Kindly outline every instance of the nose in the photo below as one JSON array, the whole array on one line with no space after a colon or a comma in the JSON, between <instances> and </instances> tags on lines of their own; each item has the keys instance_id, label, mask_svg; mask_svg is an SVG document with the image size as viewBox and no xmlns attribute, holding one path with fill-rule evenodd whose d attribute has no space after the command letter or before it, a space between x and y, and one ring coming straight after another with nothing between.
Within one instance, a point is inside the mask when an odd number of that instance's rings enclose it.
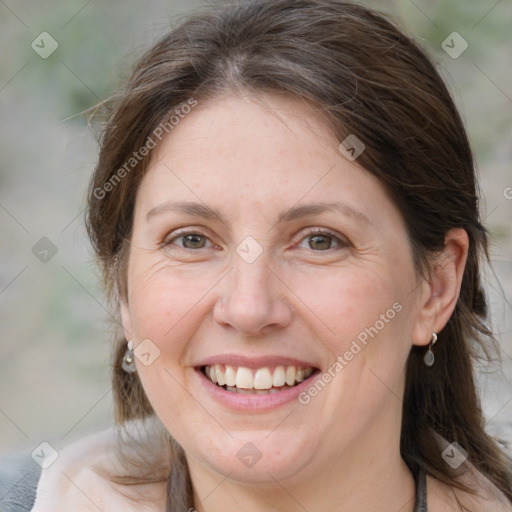
<instances>
[{"instance_id":1,"label":"nose","mask_svg":"<svg viewBox=\"0 0 512 512\"><path fill-rule=\"evenodd\" d=\"M273 331L286 327L291 322L292 314L291 306L286 297L286 286L268 265L267 261L263 258L251 263L246 262L239 258L233 269L223 281L213 313L214 320L220 325L231 328L242 334L253 337L262 337Z\"/></svg>"}]
</instances>

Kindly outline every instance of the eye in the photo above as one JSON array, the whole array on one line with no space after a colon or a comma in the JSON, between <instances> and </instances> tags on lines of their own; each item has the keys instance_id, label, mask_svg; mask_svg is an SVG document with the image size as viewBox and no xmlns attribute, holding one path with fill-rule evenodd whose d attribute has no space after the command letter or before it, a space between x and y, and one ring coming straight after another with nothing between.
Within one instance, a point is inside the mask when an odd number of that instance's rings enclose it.
<instances>
[{"instance_id":1,"label":"eye","mask_svg":"<svg viewBox=\"0 0 512 512\"><path fill-rule=\"evenodd\" d=\"M347 242L331 232L325 231L316 230L316 231L311 232L301 240L300 247L303 247L304 242L307 242L308 248L318 252L321 251L326 251L332 249L347 247L348 243Z\"/></svg>"},{"instance_id":2,"label":"eye","mask_svg":"<svg viewBox=\"0 0 512 512\"><path fill-rule=\"evenodd\" d=\"M182 248L191 250L207 248L212 246L211 242L206 236L199 233L191 232L186 232L174 236L165 240L163 245L176 245Z\"/></svg>"}]
</instances>

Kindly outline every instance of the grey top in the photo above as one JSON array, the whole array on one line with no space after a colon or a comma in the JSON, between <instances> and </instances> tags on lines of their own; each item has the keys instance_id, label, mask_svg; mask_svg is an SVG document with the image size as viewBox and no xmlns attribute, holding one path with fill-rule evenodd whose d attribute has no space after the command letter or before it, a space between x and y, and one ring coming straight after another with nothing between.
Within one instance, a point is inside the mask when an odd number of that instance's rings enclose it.
<instances>
[{"instance_id":1,"label":"grey top","mask_svg":"<svg viewBox=\"0 0 512 512\"><path fill-rule=\"evenodd\" d=\"M17 453L9 455L3 455L0 459L0 512L28 512L32 509L35 499L37 486L42 470L40 466L34 461L29 453L20 454Z\"/></svg>"},{"instance_id":2,"label":"grey top","mask_svg":"<svg viewBox=\"0 0 512 512\"><path fill-rule=\"evenodd\" d=\"M37 486L41 473L41 467L31 458L30 454L14 454L0 457L0 512L28 512L32 509L35 499ZM427 512L426 493L426 476L423 470L420 470L416 482L416 500L414 512Z\"/></svg>"}]
</instances>

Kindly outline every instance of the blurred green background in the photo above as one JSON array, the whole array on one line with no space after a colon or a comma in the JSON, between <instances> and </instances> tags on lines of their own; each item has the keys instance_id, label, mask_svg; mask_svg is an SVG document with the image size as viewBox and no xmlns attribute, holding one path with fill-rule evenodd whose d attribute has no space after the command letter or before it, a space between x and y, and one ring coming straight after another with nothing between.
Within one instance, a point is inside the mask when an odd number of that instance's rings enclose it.
<instances>
[{"instance_id":1,"label":"blurred green background","mask_svg":"<svg viewBox=\"0 0 512 512\"><path fill-rule=\"evenodd\" d=\"M166 31L171 23L201 3L193 1L100 2L96 0L30 1L0 0L0 112L2 124L0 140L0 307L1 343L0 372L0 452L34 448L43 440L51 440L55 446L113 422L109 370L111 330L107 308L83 225L84 193L97 156L97 144L82 112L110 95L118 87L141 52ZM512 375L512 317L509 299L512 295L512 188L507 200L507 187L512 187L512 5L510 0L400 0L365 3L393 15L409 35L418 41L435 60L452 91L467 126L481 171L483 216L492 236L491 254L495 273L486 272L487 289L492 303L493 322L503 347L503 372L479 372L485 411L491 428L503 433L512 426L512 389L509 380ZM458 58L452 58L442 49L442 42L456 30L469 45ZM47 35L43 46L39 34L47 31L59 46L48 58L43 58L30 46L34 40L42 53L50 48ZM34 246L48 250L46 263L36 256Z\"/></svg>"}]
</instances>

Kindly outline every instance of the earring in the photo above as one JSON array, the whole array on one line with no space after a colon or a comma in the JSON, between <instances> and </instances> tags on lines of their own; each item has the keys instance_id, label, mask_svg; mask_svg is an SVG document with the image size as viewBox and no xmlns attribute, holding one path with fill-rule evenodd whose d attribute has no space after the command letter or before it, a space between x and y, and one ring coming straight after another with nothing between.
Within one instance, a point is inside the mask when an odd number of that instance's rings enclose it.
<instances>
[{"instance_id":1,"label":"earring","mask_svg":"<svg viewBox=\"0 0 512 512\"><path fill-rule=\"evenodd\" d=\"M127 345L127 349L123 357L122 364L122 368L128 373L132 373L136 372L135 358L134 354L133 345L133 341L129 341Z\"/></svg>"},{"instance_id":2,"label":"earring","mask_svg":"<svg viewBox=\"0 0 512 512\"><path fill-rule=\"evenodd\" d=\"M425 354L423 359L426 366L430 367L434 364L435 360L435 358L434 354L432 350L433 345L436 343L437 339L437 334L433 332L431 341L429 345L428 350Z\"/></svg>"}]
</instances>

